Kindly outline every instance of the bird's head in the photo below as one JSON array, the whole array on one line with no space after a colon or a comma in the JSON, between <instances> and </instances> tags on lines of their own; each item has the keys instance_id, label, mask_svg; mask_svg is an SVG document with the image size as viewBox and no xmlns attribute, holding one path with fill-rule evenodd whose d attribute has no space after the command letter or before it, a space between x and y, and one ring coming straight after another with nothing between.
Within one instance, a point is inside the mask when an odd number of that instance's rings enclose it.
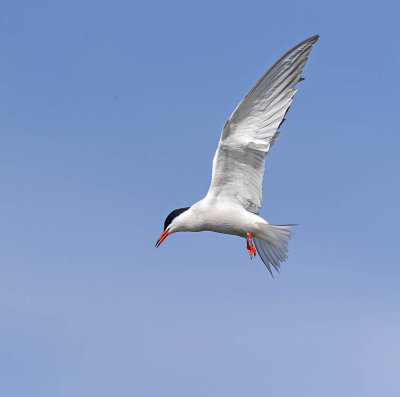
<instances>
[{"instance_id":1,"label":"bird's head","mask_svg":"<svg viewBox=\"0 0 400 397\"><path fill-rule=\"evenodd\" d=\"M185 208L181 208L173 211L169 214L165 220L164 225L164 230L158 239L155 246L158 247L164 240L167 236L173 233L184 230L184 224L182 214L191 207L187 207Z\"/></svg>"}]
</instances>

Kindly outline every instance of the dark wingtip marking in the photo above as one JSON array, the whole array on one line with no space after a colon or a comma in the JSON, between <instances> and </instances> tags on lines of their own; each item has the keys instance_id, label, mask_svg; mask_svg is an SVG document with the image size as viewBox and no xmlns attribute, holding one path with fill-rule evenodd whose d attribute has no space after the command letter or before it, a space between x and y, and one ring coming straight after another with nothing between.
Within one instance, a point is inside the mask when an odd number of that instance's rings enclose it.
<instances>
[{"instance_id":1,"label":"dark wingtip marking","mask_svg":"<svg viewBox=\"0 0 400 397\"><path fill-rule=\"evenodd\" d=\"M279 129L283 123L286 119L285 120L286 115L288 112L290 108L290 106L287 108L282 120L277 129Z\"/></svg>"}]
</instances>

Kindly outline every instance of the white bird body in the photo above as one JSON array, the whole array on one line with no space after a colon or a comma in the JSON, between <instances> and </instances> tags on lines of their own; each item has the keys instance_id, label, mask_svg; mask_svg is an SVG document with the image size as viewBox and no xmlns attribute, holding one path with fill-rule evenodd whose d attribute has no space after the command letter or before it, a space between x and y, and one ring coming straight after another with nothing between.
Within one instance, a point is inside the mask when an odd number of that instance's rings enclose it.
<instances>
[{"instance_id":1,"label":"white bird body","mask_svg":"<svg viewBox=\"0 0 400 397\"><path fill-rule=\"evenodd\" d=\"M270 264L278 271L281 262L287 259L288 242L292 233L289 229L290 225L272 225L258 215L262 199L262 183L265 166L265 158L279 136L278 129L281 125L297 90L296 85L302 80L301 73L313 45L318 40L318 36L312 36L297 45L283 55L261 78L233 112L223 128L219 144L213 160L212 180L207 196L191 206L175 210L169 214L164 223L164 230L157 242L156 247L170 234L180 231L190 231L197 232L205 230L234 235L246 238L248 251L251 258L257 251L272 275Z\"/></svg>"},{"instance_id":2,"label":"white bird body","mask_svg":"<svg viewBox=\"0 0 400 397\"><path fill-rule=\"evenodd\" d=\"M261 237L261 232L259 224L268 224L264 219L257 215L249 212L235 202L227 199L219 199L208 194L205 198L192 205L187 211L181 214L171 226L170 234L180 231L191 231L195 232L204 231L212 231L220 233L235 235L246 238L248 233L255 237Z\"/></svg>"}]
</instances>

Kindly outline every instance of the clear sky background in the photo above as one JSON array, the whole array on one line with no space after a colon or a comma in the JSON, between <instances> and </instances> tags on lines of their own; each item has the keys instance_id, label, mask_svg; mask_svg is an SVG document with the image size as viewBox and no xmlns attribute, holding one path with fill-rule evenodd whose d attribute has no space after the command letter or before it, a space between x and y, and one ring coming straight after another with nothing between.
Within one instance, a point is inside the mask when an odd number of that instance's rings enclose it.
<instances>
[{"instance_id":1,"label":"clear sky background","mask_svg":"<svg viewBox=\"0 0 400 397\"><path fill-rule=\"evenodd\" d=\"M400 366L399 132L400 8L393 2L349 1L247 1L242 3L227 1L7 1L0 4L0 184L0 377L2 397L173 396L308 396L399 396ZM212 160L223 125L237 104L263 73L285 51L312 34L322 35L312 52L280 138L268 158L261 215L272 223L298 223L287 262L274 280L258 258L250 262L243 239L211 233L180 233L168 238L158 250L153 247L169 211L194 203L205 195L210 181Z\"/></svg>"}]
</instances>

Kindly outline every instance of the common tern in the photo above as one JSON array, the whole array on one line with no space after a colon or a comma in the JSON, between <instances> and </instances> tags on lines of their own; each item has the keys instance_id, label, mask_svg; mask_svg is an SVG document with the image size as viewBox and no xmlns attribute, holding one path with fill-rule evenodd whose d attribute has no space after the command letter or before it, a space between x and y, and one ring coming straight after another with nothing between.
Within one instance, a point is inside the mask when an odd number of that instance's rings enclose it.
<instances>
[{"instance_id":1,"label":"common tern","mask_svg":"<svg viewBox=\"0 0 400 397\"><path fill-rule=\"evenodd\" d=\"M280 134L278 130L284 121L287 112L297 90L296 85L302 80L301 73L313 46L317 41L319 36L315 35L301 42L284 54L259 80L243 100L238 105L223 127L218 147L213 160L212 179L208 193L204 198L191 206L174 210L165 219L164 230L156 242L156 248L171 234L182 231L211 231L243 237L246 241L247 250L251 258L258 253L272 276L271 264L279 273L280 264L287 259L288 245L292 233L289 229L293 225L272 225L258 215L262 199L262 184L266 156Z\"/></svg>"}]
</instances>

